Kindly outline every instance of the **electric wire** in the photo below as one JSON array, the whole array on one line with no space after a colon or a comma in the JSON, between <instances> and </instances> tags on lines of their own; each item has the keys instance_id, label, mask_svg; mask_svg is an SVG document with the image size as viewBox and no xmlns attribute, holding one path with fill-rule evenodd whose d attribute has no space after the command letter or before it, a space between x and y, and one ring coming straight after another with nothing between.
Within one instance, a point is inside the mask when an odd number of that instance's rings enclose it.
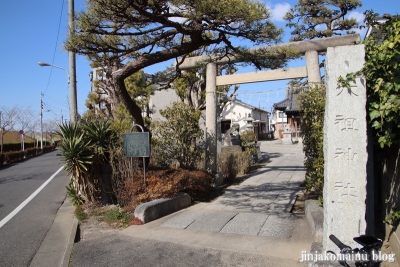
<instances>
[{"instance_id":1,"label":"electric wire","mask_svg":"<svg viewBox=\"0 0 400 267\"><path fill-rule=\"evenodd\" d=\"M61 25L63 11L64 5L64 1L62 1L62 4L60 16L58 28L56 42L53 54L52 65L54 64L55 57L57 49L58 42L59 36ZM51 71L50 72L48 81L44 94L46 93L49 87L50 82L52 74L53 67L51 67Z\"/></svg>"},{"instance_id":2,"label":"electric wire","mask_svg":"<svg viewBox=\"0 0 400 267\"><path fill-rule=\"evenodd\" d=\"M60 107L68 109L69 108L68 103L67 101L59 99L50 95L46 95L46 99L51 100L47 102L53 102L58 105L58 109Z\"/></svg>"},{"instance_id":3,"label":"electric wire","mask_svg":"<svg viewBox=\"0 0 400 267\"><path fill-rule=\"evenodd\" d=\"M43 102L44 110L45 110L44 114L48 113L55 121L60 121L60 118L62 117L62 113L60 116L60 114L55 112L54 110L58 109L57 108L53 108L49 105Z\"/></svg>"}]
</instances>

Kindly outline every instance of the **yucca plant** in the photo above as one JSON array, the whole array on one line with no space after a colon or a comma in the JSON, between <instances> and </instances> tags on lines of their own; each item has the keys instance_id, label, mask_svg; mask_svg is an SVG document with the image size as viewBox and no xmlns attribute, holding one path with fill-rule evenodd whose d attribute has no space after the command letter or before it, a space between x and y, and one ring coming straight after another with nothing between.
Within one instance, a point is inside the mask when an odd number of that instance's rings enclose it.
<instances>
[{"instance_id":1,"label":"yucca plant","mask_svg":"<svg viewBox=\"0 0 400 267\"><path fill-rule=\"evenodd\" d=\"M85 122L83 128L86 136L91 142L94 155L93 166L93 176L97 178L101 187L101 200L103 204L112 204L115 200L115 196L112 183L112 167L110 161L110 150L118 140L116 132L112 127L111 121L103 119L98 119Z\"/></svg>"},{"instance_id":2,"label":"yucca plant","mask_svg":"<svg viewBox=\"0 0 400 267\"><path fill-rule=\"evenodd\" d=\"M61 155L64 161L64 165L65 169L71 177L72 185L76 190L78 194L89 200L94 201L99 199L101 194L103 199L105 190L109 195L112 190L111 181L111 176L107 177L101 174L108 168L103 168L109 166L109 151L116 139L115 131L111 127L111 122L106 120L92 120L90 121L84 121L74 124L60 124L58 133L63 136L63 141L60 143Z\"/></svg>"},{"instance_id":3,"label":"yucca plant","mask_svg":"<svg viewBox=\"0 0 400 267\"><path fill-rule=\"evenodd\" d=\"M90 173L90 169L93 162L93 153L91 149L91 141L85 137L84 131L80 124L68 124L64 123L59 126L59 130L56 132L61 135L63 139L59 146L61 151L61 156L64 162L64 168L71 177L71 182L78 194L88 198L93 198L94 191L94 183Z\"/></svg>"},{"instance_id":4,"label":"yucca plant","mask_svg":"<svg viewBox=\"0 0 400 267\"><path fill-rule=\"evenodd\" d=\"M74 177L81 176L86 172L88 172L89 167L92 162L93 154L90 149L91 145L91 141L85 138L83 130L79 124L63 124L59 126L59 131L56 132L64 138L60 144L61 156L64 160L64 167L68 174Z\"/></svg>"},{"instance_id":5,"label":"yucca plant","mask_svg":"<svg viewBox=\"0 0 400 267\"><path fill-rule=\"evenodd\" d=\"M102 119L88 121L83 125L83 129L85 133L85 137L90 140L96 157L101 163L105 164L109 164L109 151L112 146L117 140L117 136L115 132L111 126L111 121Z\"/></svg>"},{"instance_id":6,"label":"yucca plant","mask_svg":"<svg viewBox=\"0 0 400 267\"><path fill-rule=\"evenodd\" d=\"M67 187L66 185L67 192L67 196L69 197L72 204L72 205L76 207L82 205L84 201L84 200L81 195L79 195L71 181L69 185Z\"/></svg>"}]
</instances>

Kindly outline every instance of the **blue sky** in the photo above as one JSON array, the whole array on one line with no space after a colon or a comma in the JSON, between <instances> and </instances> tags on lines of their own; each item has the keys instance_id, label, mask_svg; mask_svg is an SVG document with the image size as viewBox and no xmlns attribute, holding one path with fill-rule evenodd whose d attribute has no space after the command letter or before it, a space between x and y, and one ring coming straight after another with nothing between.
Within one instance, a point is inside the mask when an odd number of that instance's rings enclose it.
<instances>
[{"instance_id":1,"label":"blue sky","mask_svg":"<svg viewBox=\"0 0 400 267\"><path fill-rule=\"evenodd\" d=\"M17 106L24 108L29 106L32 110L32 120L39 120L40 108L40 93L44 92L44 105L45 109L44 120L60 120L62 116L69 119L69 87L67 81L67 75L64 70L48 67L40 67L37 62L42 61L68 69L68 53L62 48L68 28L68 0L16 0L10 1L0 0L0 57L2 61L0 76L0 106L10 107ZM241 100L270 111L271 104L284 99L286 81L279 82L269 82L241 85L238 93ZM89 76L90 70L89 62L82 56L77 55L77 71L78 111L81 115L86 109L84 104L90 89L90 80ZM383 1L365 0L362 7L350 15L362 21L362 11L371 9L380 14L388 13L392 14L399 13L400 0L387 0ZM284 28L282 17L289 8L294 6L297 2L292 0L282 1L276 0L264 1L271 9L274 23ZM145 72L152 73L160 70L170 64L166 63L147 68ZM84 9L85 0L75 0L75 11Z\"/></svg>"}]
</instances>

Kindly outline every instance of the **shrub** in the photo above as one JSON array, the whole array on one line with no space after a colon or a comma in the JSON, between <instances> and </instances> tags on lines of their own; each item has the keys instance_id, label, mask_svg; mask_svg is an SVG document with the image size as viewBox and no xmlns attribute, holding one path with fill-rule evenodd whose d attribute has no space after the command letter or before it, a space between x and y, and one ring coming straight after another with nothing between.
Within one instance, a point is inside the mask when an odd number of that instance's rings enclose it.
<instances>
[{"instance_id":1,"label":"shrub","mask_svg":"<svg viewBox=\"0 0 400 267\"><path fill-rule=\"evenodd\" d=\"M4 163L5 159L5 154L4 153L0 153L0 165L1 167Z\"/></svg>"},{"instance_id":2,"label":"shrub","mask_svg":"<svg viewBox=\"0 0 400 267\"><path fill-rule=\"evenodd\" d=\"M78 207L76 206L81 206L84 202L84 200L77 192L73 186L72 182L70 182L68 186L66 186L67 191L67 195L70 199L72 205Z\"/></svg>"},{"instance_id":3,"label":"shrub","mask_svg":"<svg viewBox=\"0 0 400 267\"><path fill-rule=\"evenodd\" d=\"M48 145L43 147L43 152L46 153L50 152L55 150L56 146L54 145Z\"/></svg>"},{"instance_id":4,"label":"shrub","mask_svg":"<svg viewBox=\"0 0 400 267\"><path fill-rule=\"evenodd\" d=\"M29 148L25 150L25 155L28 159L28 157L32 157L37 155L38 151L36 148ZM39 150L40 152L40 149Z\"/></svg>"},{"instance_id":5,"label":"shrub","mask_svg":"<svg viewBox=\"0 0 400 267\"><path fill-rule=\"evenodd\" d=\"M163 166L169 166L172 162L177 161L182 168L194 168L201 155L201 150L196 144L196 140L203 138L204 134L199 125L199 119L201 115L201 111L195 109L181 102L176 102L164 110L160 110L161 115L165 117L167 121L154 122L152 143L153 145L152 151L155 151L157 156L156 160L158 165Z\"/></svg>"},{"instance_id":6,"label":"shrub","mask_svg":"<svg viewBox=\"0 0 400 267\"><path fill-rule=\"evenodd\" d=\"M372 34L365 40L365 48L366 52L365 57L366 62L361 72L366 77L366 83L368 100L369 122L373 130L373 134L375 141L379 144L381 148L390 147L394 144L400 144L400 68L399 64L400 56L400 17L397 15L390 18L383 25L374 25L383 32L382 40L377 40L378 37ZM372 20L376 23L375 17Z\"/></svg>"},{"instance_id":7,"label":"shrub","mask_svg":"<svg viewBox=\"0 0 400 267\"><path fill-rule=\"evenodd\" d=\"M323 143L323 128L325 108L325 88L322 84L311 88L310 91L299 94L299 99L302 112L300 116L302 128L303 150L305 154L305 158L304 165L306 170L305 181L306 188L308 191L313 190L320 196L322 195L324 180L324 166Z\"/></svg>"},{"instance_id":8,"label":"shrub","mask_svg":"<svg viewBox=\"0 0 400 267\"><path fill-rule=\"evenodd\" d=\"M232 181L239 175L247 174L250 169L252 159L248 152L234 152L230 153L222 153L218 154L217 162L217 166L218 172L221 172L224 178Z\"/></svg>"},{"instance_id":9,"label":"shrub","mask_svg":"<svg viewBox=\"0 0 400 267\"><path fill-rule=\"evenodd\" d=\"M14 151L12 152L8 152L4 153L5 156L5 160L7 163L11 163L25 159L24 158L24 152L22 151Z\"/></svg>"},{"instance_id":10,"label":"shrub","mask_svg":"<svg viewBox=\"0 0 400 267\"><path fill-rule=\"evenodd\" d=\"M242 145L243 148L244 146L245 151L253 157L257 155L256 143L254 142L256 141L254 132L250 130L248 130L240 134L240 138Z\"/></svg>"}]
</instances>

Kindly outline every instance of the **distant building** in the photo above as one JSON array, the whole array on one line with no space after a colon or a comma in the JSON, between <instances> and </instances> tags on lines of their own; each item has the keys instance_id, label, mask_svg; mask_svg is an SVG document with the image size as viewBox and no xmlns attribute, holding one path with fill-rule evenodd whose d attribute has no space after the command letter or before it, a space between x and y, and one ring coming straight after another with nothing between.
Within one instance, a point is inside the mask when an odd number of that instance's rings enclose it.
<instances>
[{"instance_id":1,"label":"distant building","mask_svg":"<svg viewBox=\"0 0 400 267\"><path fill-rule=\"evenodd\" d=\"M257 140L263 140L268 138L269 126L269 112L235 99L227 104L221 112L220 116L221 120L221 133L224 134L231 127L232 123L238 123L240 128L240 132L244 131L249 130L250 123L253 127L253 130ZM252 120L249 124L249 116Z\"/></svg>"},{"instance_id":2,"label":"distant building","mask_svg":"<svg viewBox=\"0 0 400 267\"><path fill-rule=\"evenodd\" d=\"M170 88L172 89L167 89L153 92L155 93L151 96L149 102L149 106L152 110L152 114L150 114L151 119L154 120L165 120L165 118L160 114L160 110L166 109L167 106L172 105L172 103L181 101L177 94L175 93L175 89Z\"/></svg>"},{"instance_id":3,"label":"distant building","mask_svg":"<svg viewBox=\"0 0 400 267\"><path fill-rule=\"evenodd\" d=\"M100 113L108 115L114 107L112 105L112 101L109 100L109 95L107 91L99 86L95 85L95 83L101 81L105 81L106 79L106 72L104 68L103 67L99 67L97 68L93 68L91 74L90 72L91 82L91 93L97 93L99 97L99 101L96 103L91 103L94 114L98 115Z\"/></svg>"},{"instance_id":4,"label":"distant building","mask_svg":"<svg viewBox=\"0 0 400 267\"><path fill-rule=\"evenodd\" d=\"M308 87L297 87L295 88L288 88L286 94L286 98L283 100L273 105L274 109L274 117L275 123L274 127L275 133L275 137L279 138L283 138L283 126L286 124L290 124L294 138L295 135L300 136L301 132L301 126L300 115L301 109L300 104L298 100L298 96L299 94L308 90Z\"/></svg>"},{"instance_id":5,"label":"distant building","mask_svg":"<svg viewBox=\"0 0 400 267\"><path fill-rule=\"evenodd\" d=\"M369 36L373 34L377 36L378 40L378 43L381 43L384 37L384 33L385 34L381 29L377 29L376 27L369 27L367 30L366 34L364 38L365 39ZM384 24L387 20L388 22L389 18L383 17L379 17L375 19L378 24Z\"/></svg>"}]
</instances>

